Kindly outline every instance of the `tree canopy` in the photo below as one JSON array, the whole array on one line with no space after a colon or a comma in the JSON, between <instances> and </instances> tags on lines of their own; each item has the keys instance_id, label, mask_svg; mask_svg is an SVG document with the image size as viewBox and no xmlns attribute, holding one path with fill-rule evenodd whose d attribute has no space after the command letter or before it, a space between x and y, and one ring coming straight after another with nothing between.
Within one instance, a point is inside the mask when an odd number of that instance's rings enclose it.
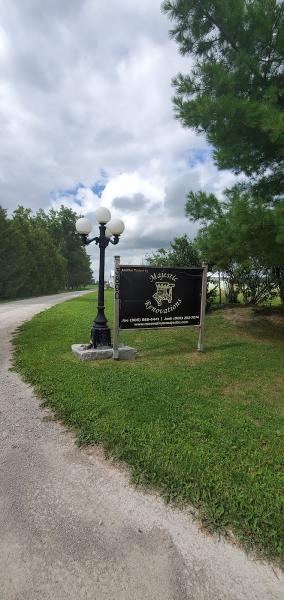
<instances>
[{"instance_id":1,"label":"tree canopy","mask_svg":"<svg viewBox=\"0 0 284 600\"><path fill-rule=\"evenodd\" d=\"M189 239L186 234L182 236L174 238L174 240L170 243L170 247L167 249L162 248L146 257L146 261L149 266L172 267L201 266L201 256L196 244Z\"/></svg>"},{"instance_id":2,"label":"tree canopy","mask_svg":"<svg viewBox=\"0 0 284 600\"><path fill-rule=\"evenodd\" d=\"M78 215L72 209L63 206L57 211L51 209L47 214L43 210L39 210L35 218L36 222L45 228L56 246L66 261L66 283L68 288L74 288L91 282L92 276L90 265L90 260L85 249L82 245L79 237L76 231L75 225Z\"/></svg>"},{"instance_id":3,"label":"tree canopy","mask_svg":"<svg viewBox=\"0 0 284 600\"><path fill-rule=\"evenodd\" d=\"M162 6L174 24L169 34L177 41L181 54L190 57L193 63L189 74L178 74L174 81L175 92L174 103L176 115L183 125L205 134L208 142L212 145L215 162L219 168L227 168L244 175L243 183L225 191L221 200L212 194L189 192L186 205L186 216L202 224L196 242L204 258L216 268L223 271L228 280L229 297L235 301L240 290L247 301L256 302L272 296L277 288L284 302L284 73L284 4L283 0L185 0L165 0Z\"/></svg>"},{"instance_id":4,"label":"tree canopy","mask_svg":"<svg viewBox=\"0 0 284 600\"><path fill-rule=\"evenodd\" d=\"M235 301L240 290L246 300L252 302L258 302L272 297L276 289L284 302L284 268L283 264L284 250L284 205L279 203L274 209L262 202L261 198L253 197L243 186L236 186L230 190L226 190L224 200L220 201L212 194L189 192L186 206L186 213L190 220L201 222L201 228L197 236L196 243L204 259L210 262L213 267L226 273L230 290L229 294Z\"/></svg>"},{"instance_id":5,"label":"tree canopy","mask_svg":"<svg viewBox=\"0 0 284 600\"><path fill-rule=\"evenodd\" d=\"M235 0L231 2L224 0L167 0L161 5L174 24L170 34L177 42L181 53L195 59L190 74L179 74L174 81L176 93L174 100L176 114L184 126L206 134L207 139L214 149L214 158L219 168L228 168L251 177L250 181L262 195L271 198L284 193L284 4L282 0Z\"/></svg>"},{"instance_id":6,"label":"tree canopy","mask_svg":"<svg viewBox=\"0 0 284 600\"><path fill-rule=\"evenodd\" d=\"M186 234L182 236L174 238L168 249L162 248L146 257L146 262L149 266L172 267L192 267L201 266L202 262L201 253L195 241L191 241ZM216 295L216 287L214 286L209 287L210 279L208 277L206 300L206 309L209 309Z\"/></svg>"},{"instance_id":7,"label":"tree canopy","mask_svg":"<svg viewBox=\"0 0 284 600\"><path fill-rule=\"evenodd\" d=\"M218 200L214 194L207 194L201 191L196 193L192 192L188 194L185 211L191 221L199 221L202 226L198 236L199 243L211 261L220 268L233 259L241 262L251 257L259 260L265 266L282 266L284 255L284 206L281 202L273 208L268 204L263 203L261 197L253 196L243 186L236 186L231 189L225 190L223 201Z\"/></svg>"},{"instance_id":8,"label":"tree canopy","mask_svg":"<svg viewBox=\"0 0 284 600\"><path fill-rule=\"evenodd\" d=\"M23 297L51 293L70 288L82 286L91 282L92 274L90 267L90 259L81 245L79 236L75 233L75 221L77 217L73 211L64 207L57 211L51 210L48 214L41 210L34 216L29 208L18 207L10 218L7 215L7 211L0 207L0 298L10 298Z\"/></svg>"}]
</instances>

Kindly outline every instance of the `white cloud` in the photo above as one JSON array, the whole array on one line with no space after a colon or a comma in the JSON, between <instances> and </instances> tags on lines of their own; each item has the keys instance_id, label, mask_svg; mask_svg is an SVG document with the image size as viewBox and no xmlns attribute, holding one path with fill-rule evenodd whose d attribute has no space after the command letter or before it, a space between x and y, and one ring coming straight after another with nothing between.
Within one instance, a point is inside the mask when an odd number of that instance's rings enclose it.
<instances>
[{"instance_id":1,"label":"white cloud","mask_svg":"<svg viewBox=\"0 0 284 600\"><path fill-rule=\"evenodd\" d=\"M0 124L1 130L0 163L1 204L11 210L20 204L36 209L64 204L91 216L98 204L104 204L126 221L126 231L119 247L124 261L141 260L146 251L167 243L175 236L186 232L193 235L197 229L184 218L185 197L188 190L201 188L218 193L234 179L230 173L219 173L212 163L204 137L183 128L173 115L171 78L181 70L188 73L192 60L179 56L175 43L167 37L170 24L166 16L161 13L159 4L149 0L111 0L104 2L89 0L50 0L46 3L35 0L0 0L1 17L0 40ZM105 186L100 199L93 184L102 180ZM108 249L108 257L119 251L117 247ZM97 258L97 248L90 248L91 255Z\"/></svg>"},{"instance_id":2,"label":"white cloud","mask_svg":"<svg viewBox=\"0 0 284 600\"><path fill-rule=\"evenodd\" d=\"M156 177L146 179L137 172L125 173L108 179L100 198L91 188L80 188L71 195L63 197L60 193L52 202L53 208L59 208L62 203L76 211L88 217L94 224L92 235L98 230L94 212L98 206L105 206L110 209L112 216L122 218L127 226L118 246L109 246L106 252L106 270L108 274L112 268L114 256L119 253L124 264L140 264L147 254L161 247L167 247L173 238L186 233L189 237L194 238L198 229L197 225L188 221L185 216L184 211L187 193L191 190L196 191L200 189L220 195L225 187L233 184L235 177L231 173L226 171L219 173L214 165L200 162L189 168L185 161L182 172L174 179L170 178L166 186L166 180L158 181ZM93 266L96 275L98 270L98 249L95 245L91 245L86 249L92 258Z\"/></svg>"}]
</instances>

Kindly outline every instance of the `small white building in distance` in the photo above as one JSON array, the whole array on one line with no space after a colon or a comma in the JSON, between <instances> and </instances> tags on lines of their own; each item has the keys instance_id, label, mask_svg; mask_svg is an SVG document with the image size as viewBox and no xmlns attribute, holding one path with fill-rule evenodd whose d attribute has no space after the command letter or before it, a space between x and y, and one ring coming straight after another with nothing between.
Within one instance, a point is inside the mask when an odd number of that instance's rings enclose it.
<instances>
[{"instance_id":1,"label":"small white building in distance","mask_svg":"<svg viewBox=\"0 0 284 600\"><path fill-rule=\"evenodd\" d=\"M108 281L109 287L114 288L114 279L115 271L113 270L111 270L109 279Z\"/></svg>"}]
</instances>

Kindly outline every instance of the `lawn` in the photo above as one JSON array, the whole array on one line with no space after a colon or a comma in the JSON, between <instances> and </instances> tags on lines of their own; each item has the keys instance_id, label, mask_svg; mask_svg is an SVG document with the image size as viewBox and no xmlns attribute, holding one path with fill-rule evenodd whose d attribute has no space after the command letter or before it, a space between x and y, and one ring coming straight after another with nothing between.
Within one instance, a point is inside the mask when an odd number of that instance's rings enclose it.
<instances>
[{"instance_id":1,"label":"lawn","mask_svg":"<svg viewBox=\"0 0 284 600\"><path fill-rule=\"evenodd\" d=\"M107 451L130 465L134 482L158 490L168 501L193 506L203 524L211 530L233 534L249 549L278 562L283 561L283 441L284 425L283 410L284 388L284 313L279 309L254 312L245 308L215 310L206 318L206 354L196 352L197 332L191 329L145 330L122 332L121 341L137 347L139 354L135 362L106 361L87 363L81 362L71 354L71 343L87 342L92 319L96 312L95 294L90 294L57 306L40 314L22 326L14 339L16 348L14 365L35 388L61 419L77 430L79 444L103 443ZM112 316L113 296L110 289L106 294L107 315Z\"/></svg>"}]
</instances>

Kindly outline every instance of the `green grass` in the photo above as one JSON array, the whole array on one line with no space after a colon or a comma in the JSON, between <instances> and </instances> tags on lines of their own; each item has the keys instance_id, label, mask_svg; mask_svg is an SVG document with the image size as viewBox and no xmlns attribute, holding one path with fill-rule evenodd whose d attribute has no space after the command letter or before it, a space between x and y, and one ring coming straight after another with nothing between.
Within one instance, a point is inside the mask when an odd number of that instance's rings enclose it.
<instances>
[{"instance_id":1,"label":"green grass","mask_svg":"<svg viewBox=\"0 0 284 600\"><path fill-rule=\"evenodd\" d=\"M134 482L158 489L167 500L193 506L198 510L198 518L211 530L233 533L248 548L254 548L258 554L281 562L283 558L283 469L284 328L274 311L276 322L261 314L243 308L216 310L206 318L206 354L196 352L197 332L189 329L121 332L121 341L136 347L140 354L135 362L104 361L88 363L78 361L69 350L72 343L88 341L92 318L96 312L95 294L90 294L57 306L41 314L22 326L16 338L15 366L36 389L61 419L77 430L79 444L103 443L110 454L130 464ZM112 315L112 290L106 292L107 314Z\"/></svg>"}]
</instances>

